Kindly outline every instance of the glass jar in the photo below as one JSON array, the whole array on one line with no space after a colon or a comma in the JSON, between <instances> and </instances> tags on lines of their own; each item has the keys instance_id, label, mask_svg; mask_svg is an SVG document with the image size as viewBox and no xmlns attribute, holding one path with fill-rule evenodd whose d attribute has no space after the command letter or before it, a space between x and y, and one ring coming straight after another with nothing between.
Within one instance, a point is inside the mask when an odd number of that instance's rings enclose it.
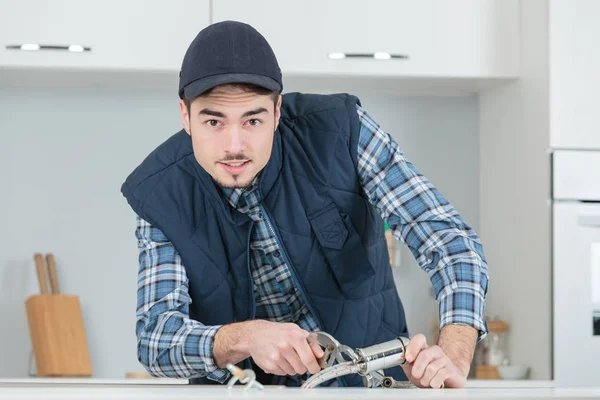
<instances>
[{"instance_id":1,"label":"glass jar","mask_svg":"<svg viewBox=\"0 0 600 400\"><path fill-rule=\"evenodd\" d=\"M487 365L496 366L503 365L508 363L508 351L507 347L508 325L506 322L495 317L493 320L488 321L488 334L479 344L478 348L477 365Z\"/></svg>"}]
</instances>

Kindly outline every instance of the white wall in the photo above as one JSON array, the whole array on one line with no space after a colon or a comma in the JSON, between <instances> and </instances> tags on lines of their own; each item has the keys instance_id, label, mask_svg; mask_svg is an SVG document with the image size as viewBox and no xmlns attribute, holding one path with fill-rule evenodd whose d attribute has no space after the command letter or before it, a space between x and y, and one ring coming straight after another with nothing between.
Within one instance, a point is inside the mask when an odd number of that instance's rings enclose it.
<instances>
[{"instance_id":1,"label":"white wall","mask_svg":"<svg viewBox=\"0 0 600 400\"><path fill-rule=\"evenodd\" d=\"M549 125L547 0L528 0L521 2L521 41L522 78L517 82L481 95L480 101L481 157L481 235L484 243L490 243L487 252L492 274L489 293L488 311L506 319L510 326L508 351L512 363L531 366L530 378L535 379L552 379L551 287L551 235Z\"/></svg>"},{"instance_id":2,"label":"white wall","mask_svg":"<svg viewBox=\"0 0 600 400\"><path fill-rule=\"evenodd\" d=\"M159 143L180 128L175 90L120 91L113 89L22 89L0 89L0 169L2 176L0 203L1 232L0 275L0 377L27 377L30 345L24 305L26 297L38 292L33 259L33 252L53 252L56 256L62 292L78 295L82 304L95 378L122 378L126 371L142 370L136 361L135 318L137 252L134 234L134 217L120 191L120 184L142 158ZM423 97L373 93L357 85L363 105L380 124L397 138L406 155L446 196L476 230L479 224L479 179L478 106L476 97ZM406 250L403 255L403 265L395 274L412 333L429 332L431 320L437 316L437 309L429 293L430 282ZM310 82L296 81L287 86L287 90L312 90Z\"/></svg>"},{"instance_id":3,"label":"white wall","mask_svg":"<svg viewBox=\"0 0 600 400\"><path fill-rule=\"evenodd\" d=\"M62 292L80 296L94 372L97 377L123 377L126 371L139 370L136 358L135 322L136 290L136 241L134 235L135 219L120 191L120 185L132 168L156 145L179 128L177 102L172 93L154 91L129 93L112 90L9 89L0 91L0 136L2 183L0 202L2 229L0 233L0 302L2 321L0 332L0 376L26 376L30 346L24 304L26 296L39 292L33 262L33 252L51 252L55 254Z\"/></svg>"}]
</instances>

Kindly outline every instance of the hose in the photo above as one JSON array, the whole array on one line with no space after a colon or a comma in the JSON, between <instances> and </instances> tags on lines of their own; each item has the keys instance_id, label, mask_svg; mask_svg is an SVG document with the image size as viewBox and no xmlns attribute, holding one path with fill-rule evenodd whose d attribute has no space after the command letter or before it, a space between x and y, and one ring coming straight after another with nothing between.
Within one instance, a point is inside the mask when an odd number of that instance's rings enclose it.
<instances>
[{"instance_id":1,"label":"hose","mask_svg":"<svg viewBox=\"0 0 600 400\"><path fill-rule=\"evenodd\" d=\"M325 369L313 375L302 384L301 388L313 388L329 380L339 377L360 372L361 366L354 362L351 361L347 362L341 363Z\"/></svg>"}]
</instances>

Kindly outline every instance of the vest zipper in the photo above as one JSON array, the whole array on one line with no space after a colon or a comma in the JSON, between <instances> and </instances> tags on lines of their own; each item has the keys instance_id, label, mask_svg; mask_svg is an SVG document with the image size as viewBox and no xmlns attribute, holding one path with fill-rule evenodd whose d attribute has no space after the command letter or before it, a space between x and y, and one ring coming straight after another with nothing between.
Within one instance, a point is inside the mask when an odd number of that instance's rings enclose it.
<instances>
[{"instance_id":1,"label":"vest zipper","mask_svg":"<svg viewBox=\"0 0 600 400\"><path fill-rule=\"evenodd\" d=\"M282 253L284 258L284 262L288 265L291 271L291 276L294 283L296 287L299 291L302 298L311 313L316 319L319 325L320 330L323 330L323 324L318 315L315 311L311 304L308 300L303 286L297 277L296 271L290 260L286 250L281 240L274 229L270 221L270 217L266 209L261 205L259 205L259 209L263 212L265 220L268 226L275 238Z\"/></svg>"},{"instance_id":2,"label":"vest zipper","mask_svg":"<svg viewBox=\"0 0 600 400\"><path fill-rule=\"evenodd\" d=\"M297 274L295 268L291 262L283 243L274 229L270 221L270 216L265 207L259 204L259 210L262 212L268 227L278 243L278 247L280 248L284 258L284 261L288 266L290 268L292 280L299 291L302 298L311 313L317 321L320 330L323 331L323 324L318 315L312 306L307 297L303 286L297 277ZM346 387L347 385L343 377L337 377L336 380L340 387Z\"/></svg>"},{"instance_id":3,"label":"vest zipper","mask_svg":"<svg viewBox=\"0 0 600 400\"><path fill-rule=\"evenodd\" d=\"M251 269L250 250L251 236L254 223L253 221L250 221L250 226L248 234L247 243L247 264L249 276L249 294L251 306L251 310L250 317L251 320L255 319L256 310L256 306L254 292L254 283L252 274Z\"/></svg>"}]
</instances>

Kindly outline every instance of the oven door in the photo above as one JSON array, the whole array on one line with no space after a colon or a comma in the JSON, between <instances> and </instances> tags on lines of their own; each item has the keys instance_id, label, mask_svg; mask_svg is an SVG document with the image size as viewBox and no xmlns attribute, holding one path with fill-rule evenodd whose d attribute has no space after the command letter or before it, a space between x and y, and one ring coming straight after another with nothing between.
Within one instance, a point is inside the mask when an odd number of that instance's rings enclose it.
<instances>
[{"instance_id":1,"label":"oven door","mask_svg":"<svg viewBox=\"0 0 600 400\"><path fill-rule=\"evenodd\" d=\"M553 317L554 377L556 385L597 385L600 380L600 332L598 328L600 309L600 203L572 202L554 202L553 207Z\"/></svg>"}]
</instances>

